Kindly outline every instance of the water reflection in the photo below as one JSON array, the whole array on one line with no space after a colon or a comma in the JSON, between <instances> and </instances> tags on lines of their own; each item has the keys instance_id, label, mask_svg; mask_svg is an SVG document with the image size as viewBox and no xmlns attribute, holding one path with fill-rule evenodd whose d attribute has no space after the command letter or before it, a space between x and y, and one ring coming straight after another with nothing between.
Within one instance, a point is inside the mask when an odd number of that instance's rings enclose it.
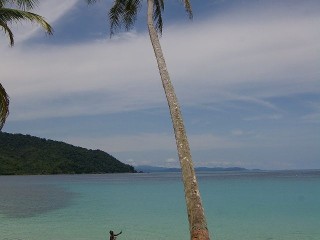
<instances>
[{"instance_id":1,"label":"water reflection","mask_svg":"<svg viewBox=\"0 0 320 240\"><path fill-rule=\"evenodd\" d=\"M72 200L75 196L75 194L66 190L66 189L52 185L40 184L27 184L23 185L11 184L6 184L2 182L0 185L0 214L2 214L6 217L13 218L23 218L32 217L44 213L58 209L66 207L71 204Z\"/></svg>"}]
</instances>

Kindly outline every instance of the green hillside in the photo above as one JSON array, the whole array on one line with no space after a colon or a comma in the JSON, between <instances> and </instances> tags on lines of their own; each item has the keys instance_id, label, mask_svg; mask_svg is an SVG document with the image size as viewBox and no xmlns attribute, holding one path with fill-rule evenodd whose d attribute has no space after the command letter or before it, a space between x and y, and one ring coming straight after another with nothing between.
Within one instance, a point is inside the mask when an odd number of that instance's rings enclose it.
<instances>
[{"instance_id":1,"label":"green hillside","mask_svg":"<svg viewBox=\"0 0 320 240\"><path fill-rule=\"evenodd\" d=\"M13 134L0 132L0 175L55 174L70 174L93 173L113 173L134 172L134 168L130 165L124 164L112 156L100 150L90 150L61 142L30 136L31 135Z\"/></svg>"}]
</instances>

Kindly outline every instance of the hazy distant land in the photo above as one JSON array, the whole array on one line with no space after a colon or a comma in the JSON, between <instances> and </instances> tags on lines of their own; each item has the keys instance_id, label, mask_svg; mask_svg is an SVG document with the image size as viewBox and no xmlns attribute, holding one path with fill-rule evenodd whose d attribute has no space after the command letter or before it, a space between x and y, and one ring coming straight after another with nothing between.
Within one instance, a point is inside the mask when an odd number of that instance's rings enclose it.
<instances>
[{"instance_id":1,"label":"hazy distant land","mask_svg":"<svg viewBox=\"0 0 320 240\"><path fill-rule=\"evenodd\" d=\"M139 172L151 173L152 172L179 172L182 170L179 168L173 168L159 167L144 165L140 165L142 166L136 166L135 169ZM221 167L212 167L214 168L206 167L197 167L196 166L195 171L199 172L210 171L249 171L248 169L239 167L225 167L227 168ZM259 171L259 169L255 169L255 171Z\"/></svg>"}]
</instances>

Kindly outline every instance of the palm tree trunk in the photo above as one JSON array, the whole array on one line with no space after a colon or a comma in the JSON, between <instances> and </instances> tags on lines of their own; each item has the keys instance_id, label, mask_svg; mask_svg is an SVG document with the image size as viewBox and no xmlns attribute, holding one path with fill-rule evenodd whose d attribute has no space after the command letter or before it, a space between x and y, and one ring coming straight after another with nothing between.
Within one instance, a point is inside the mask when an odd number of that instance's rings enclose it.
<instances>
[{"instance_id":1,"label":"palm tree trunk","mask_svg":"<svg viewBox=\"0 0 320 240\"><path fill-rule=\"evenodd\" d=\"M209 240L209 234L202 204L192 160L190 150L179 104L172 85L166 65L157 33L154 26L153 19L154 0L148 0L148 28L151 42L153 47L157 62L163 86L169 107L173 125L176 141L180 164L181 165L185 194L188 216L191 240Z\"/></svg>"}]
</instances>

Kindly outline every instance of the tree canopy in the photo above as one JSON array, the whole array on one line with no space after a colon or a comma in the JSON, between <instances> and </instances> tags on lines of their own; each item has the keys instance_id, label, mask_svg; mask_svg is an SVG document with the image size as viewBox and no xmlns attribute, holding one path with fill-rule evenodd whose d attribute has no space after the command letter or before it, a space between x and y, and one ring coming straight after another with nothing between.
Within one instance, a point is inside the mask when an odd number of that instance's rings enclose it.
<instances>
[{"instance_id":1,"label":"tree canopy","mask_svg":"<svg viewBox=\"0 0 320 240\"><path fill-rule=\"evenodd\" d=\"M15 23L23 21L28 21L37 23L45 30L47 34L53 34L53 30L49 23L41 16L32 12L28 11L34 8L37 4L39 0L0 0L0 27L9 38L10 44L12 47L14 44L14 37L13 33L8 24L11 23Z\"/></svg>"},{"instance_id":2,"label":"tree canopy","mask_svg":"<svg viewBox=\"0 0 320 240\"><path fill-rule=\"evenodd\" d=\"M108 12L108 16L110 23L110 33L112 36L115 32L123 27L128 31L133 27L137 18L137 15L141 7L143 0L115 0L112 6ZM163 0L154 0L153 17L155 27L158 33L162 34L163 24L163 13L165 5ZM189 17L189 18L193 18L191 5L189 0L182 0L181 2L183 3L186 11ZM99 0L87 0L88 4L93 4Z\"/></svg>"},{"instance_id":3,"label":"tree canopy","mask_svg":"<svg viewBox=\"0 0 320 240\"><path fill-rule=\"evenodd\" d=\"M5 132L0 132L0 175L20 175L55 174L65 174L98 173L114 173L135 172L134 168L131 166L121 162L109 154L100 150L90 150L61 142L40 138L28 135L4 133Z\"/></svg>"}]
</instances>

